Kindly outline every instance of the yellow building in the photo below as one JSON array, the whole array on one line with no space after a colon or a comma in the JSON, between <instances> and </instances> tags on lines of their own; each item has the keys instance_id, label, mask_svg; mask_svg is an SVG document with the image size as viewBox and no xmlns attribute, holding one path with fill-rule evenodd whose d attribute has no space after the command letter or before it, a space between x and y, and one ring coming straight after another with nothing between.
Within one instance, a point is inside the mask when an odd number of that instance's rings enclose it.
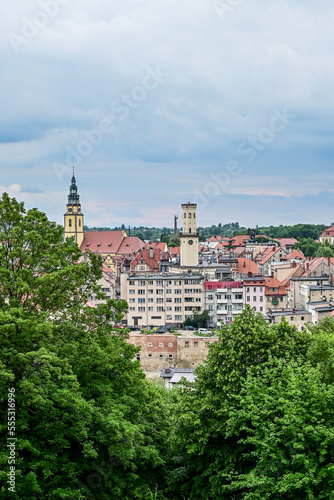
<instances>
[{"instance_id":1,"label":"yellow building","mask_svg":"<svg viewBox=\"0 0 334 500\"><path fill-rule=\"evenodd\" d=\"M74 237L74 241L80 246L82 244L84 237L84 216L81 211L80 197L77 191L76 178L75 180L74 172L73 170L73 174L70 187L70 191L68 197L68 202L66 206L66 212L64 215L64 241L68 238Z\"/></svg>"},{"instance_id":2,"label":"yellow building","mask_svg":"<svg viewBox=\"0 0 334 500\"><path fill-rule=\"evenodd\" d=\"M324 244L327 242L332 245L334 244L334 225L332 225L332 226L325 230L321 235L319 239L320 243Z\"/></svg>"}]
</instances>

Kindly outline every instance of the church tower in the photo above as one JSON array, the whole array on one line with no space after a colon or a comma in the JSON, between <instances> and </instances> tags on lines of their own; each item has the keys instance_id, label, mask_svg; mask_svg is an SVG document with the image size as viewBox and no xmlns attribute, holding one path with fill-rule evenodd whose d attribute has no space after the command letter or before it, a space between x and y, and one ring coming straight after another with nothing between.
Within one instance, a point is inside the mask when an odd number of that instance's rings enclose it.
<instances>
[{"instance_id":1,"label":"church tower","mask_svg":"<svg viewBox=\"0 0 334 500\"><path fill-rule=\"evenodd\" d=\"M180 234L180 242L181 266L198 266L198 254L199 236L197 232L197 228L196 215L197 204L193 204L189 203L181 205L182 209L182 231Z\"/></svg>"},{"instance_id":2,"label":"church tower","mask_svg":"<svg viewBox=\"0 0 334 500\"><path fill-rule=\"evenodd\" d=\"M77 187L73 168L73 174L70 187L70 191L68 197L68 202L66 206L66 212L64 215L64 240L71 237L74 237L75 242L80 246L84 238L84 232L83 228L84 222L84 216L81 212L80 196L77 191Z\"/></svg>"}]
</instances>

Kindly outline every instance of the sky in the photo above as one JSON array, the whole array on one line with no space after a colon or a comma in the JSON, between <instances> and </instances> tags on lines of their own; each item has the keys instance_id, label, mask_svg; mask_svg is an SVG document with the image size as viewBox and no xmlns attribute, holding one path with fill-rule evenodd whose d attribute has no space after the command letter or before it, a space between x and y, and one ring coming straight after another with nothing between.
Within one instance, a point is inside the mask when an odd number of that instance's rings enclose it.
<instances>
[{"instance_id":1,"label":"sky","mask_svg":"<svg viewBox=\"0 0 334 500\"><path fill-rule=\"evenodd\" d=\"M118 225L172 227L174 214L181 214L181 203L198 203L197 222L201 226L238 221L243 226L313 223L331 224L334 220L334 54L334 4L329 0L172 0L86 0L1 0L0 9L1 98L0 129L0 193L5 191L31 208L36 207L58 223L63 222L73 165L86 225L114 227Z\"/></svg>"}]
</instances>

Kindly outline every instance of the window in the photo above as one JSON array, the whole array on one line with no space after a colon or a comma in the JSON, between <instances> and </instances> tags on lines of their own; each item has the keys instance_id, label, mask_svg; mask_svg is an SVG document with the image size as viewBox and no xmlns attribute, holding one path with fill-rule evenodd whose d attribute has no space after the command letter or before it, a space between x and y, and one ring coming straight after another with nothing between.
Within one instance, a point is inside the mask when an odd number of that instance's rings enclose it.
<instances>
[{"instance_id":1,"label":"window","mask_svg":"<svg viewBox=\"0 0 334 500\"><path fill-rule=\"evenodd\" d=\"M247 296L246 299L247 302L250 302L250 296Z\"/></svg>"},{"instance_id":2,"label":"window","mask_svg":"<svg viewBox=\"0 0 334 500\"><path fill-rule=\"evenodd\" d=\"M256 292L256 287L253 287L253 292Z\"/></svg>"},{"instance_id":3,"label":"window","mask_svg":"<svg viewBox=\"0 0 334 500\"><path fill-rule=\"evenodd\" d=\"M180 306L175 306L174 310L177 311L182 311L182 307Z\"/></svg>"},{"instance_id":4,"label":"window","mask_svg":"<svg viewBox=\"0 0 334 500\"><path fill-rule=\"evenodd\" d=\"M138 311L141 312L145 312L145 307L138 307Z\"/></svg>"},{"instance_id":5,"label":"window","mask_svg":"<svg viewBox=\"0 0 334 500\"><path fill-rule=\"evenodd\" d=\"M189 341L185 341L185 348L189 348Z\"/></svg>"},{"instance_id":6,"label":"window","mask_svg":"<svg viewBox=\"0 0 334 500\"><path fill-rule=\"evenodd\" d=\"M194 348L198 348L198 343L196 340L194 343Z\"/></svg>"},{"instance_id":7,"label":"window","mask_svg":"<svg viewBox=\"0 0 334 500\"><path fill-rule=\"evenodd\" d=\"M180 289L175 289L174 292L174 294L181 294L182 292L182 290Z\"/></svg>"},{"instance_id":8,"label":"window","mask_svg":"<svg viewBox=\"0 0 334 500\"><path fill-rule=\"evenodd\" d=\"M153 294L153 289L148 289L148 294Z\"/></svg>"},{"instance_id":9,"label":"window","mask_svg":"<svg viewBox=\"0 0 334 500\"><path fill-rule=\"evenodd\" d=\"M145 281L138 281L138 286L145 286Z\"/></svg>"},{"instance_id":10,"label":"window","mask_svg":"<svg viewBox=\"0 0 334 500\"><path fill-rule=\"evenodd\" d=\"M182 299L180 298L174 298L174 302L177 303L181 303L182 301Z\"/></svg>"},{"instance_id":11,"label":"window","mask_svg":"<svg viewBox=\"0 0 334 500\"><path fill-rule=\"evenodd\" d=\"M159 343L159 347L163 347L165 345L163 343Z\"/></svg>"},{"instance_id":12,"label":"window","mask_svg":"<svg viewBox=\"0 0 334 500\"><path fill-rule=\"evenodd\" d=\"M173 354L169 354L168 357L171 358L173 357Z\"/></svg>"},{"instance_id":13,"label":"window","mask_svg":"<svg viewBox=\"0 0 334 500\"><path fill-rule=\"evenodd\" d=\"M135 303L135 299L134 298L130 298L129 301L129 303Z\"/></svg>"},{"instance_id":14,"label":"window","mask_svg":"<svg viewBox=\"0 0 334 500\"><path fill-rule=\"evenodd\" d=\"M181 280L177 280L175 281L174 282L175 287L176 286L180 286L181 284Z\"/></svg>"},{"instance_id":15,"label":"window","mask_svg":"<svg viewBox=\"0 0 334 500\"><path fill-rule=\"evenodd\" d=\"M152 354L148 354L148 357L151 358L152 356Z\"/></svg>"},{"instance_id":16,"label":"window","mask_svg":"<svg viewBox=\"0 0 334 500\"><path fill-rule=\"evenodd\" d=\"M151 303L155 300L152 298L148 298L148 302Z\"/></svg>"},{"instance_id":17,"label":"window","mask_svg":"<svg viewBox=\"0 0 334 500\"><path fill-rule=\"evenodd\" d=\"M156 312L161 312L165 309L161 306L157 306L156 310L158 311Z\"/></svg>"},{"instance_id":18,"label":"window","mask_svg":"<svg viewBox=\"0 0 334 500\"><path fill-rule=\"evenodd\" d=\"M175 315L175 320L177 320L181 321L182 319L182 315Z\"/></svg>"},{"instance_id":19,"label":"window","mask_svg":"<svg viewBox=\"0 0 334 500\"><path fill-rule=\"evenodd\" d=\"M156 286L163 286L163 281L156 281Z\"/></svg>"},{"instance_id":20,"label":"window","mask_svg":"<svg viewBox=\"0 0 334 500\"><path fill-rule=\"evenodd\" d=\"M156 292L157 295L163 295L163 290L161 289L157 289Z\"/></svg>"},{"instance_id":21,"label":"window","mask_svg":"<svg viewBox=\"0 0 334 500\"><path fill-rule=\"evenodd\" d=\"M162 298L157 298L156 301L158 303L163 303L164 299Z\"/></svg>"},{"instance_id":22,"label":"window","mask_svg":"<svg viewBox=\"0 0 334 500\"><path fill-rule=\"evenodd\" d=\"M260 292L263 292L263 287L260 287Z\"/></svg>"},{"instance_id":23,"label":"window","mask_svg":"<svg viewBox=\"0 0 334 500\"><path fill-rule=\"evenodd\" d=\"M263 308L264 307L260 306L260 312L263 312Z\"/></svg>"},{"instance_id":24,"label":"window","mask_svg":"<svg viewBox=\"0 0 334 500\"><path fill-rule=\"evenodd\" d=\"M163 354L161 354L160 353L159 358L163 358Z\"/></svg>"},{"instance_id":25,"label":"window","mask_svg":"<svg viewBox=\"0 0 334 500\"><path fill-rule=\"evenodd\" d=\"M138 303L145 303L145 299L142 298L138 298Z\"/></svg>"},{"instance_id":26,"label":"window","mask_svg":"<svg viewBox=\"0 0 334 500\"><path fill-rule=\"evenodd\" d=\"M69 219L69 227L72 227L72 219Z\"/></svg>"},{"instance_id":27,"label":"window","mask_svg":"<svg viewBox=\"0 0 334 500\"><path fill-rule=\"evenodd\" d=\"M192 216L190 212L188 215L188 218L191 218Z\"/></svg>"},{"instance_id":28,"label":"window","mask_svg":"<svg viewBox=\"0 0 334 500\"><path fill-rule=\"evenodd\" d=\"M209 295L208 296L208 300L213 300L213 295L211 294ZM221 298L220 295L219 298Z\"/></svg>"},{"instance_id":29,"label":"window","mask_svg":"<svg viewBox=\"0 0 334 500\"><path fill-rule=\"evenodd\" d=\"M304 320L304 316L301 316L301 320L303 321Z\"/></svg>"},{"instance_id":30,"label":"window","mask_svg":"<svg viewBox=\"0 0 334 500\"><path fill-rule=\"evenodd\" d=\"M131 289L133 290L129 290L129 294L135 294L135 290Z\"/></svg>"},{"instance_id":31,"label":"window","mask_svg":"<svg viewBox=\"0 0 334 500\"><path fill-rule=\"evenodd\" d=\"M81 227L81 220L79 218L79 227Z\"/></svg>"},{"instance_id":32,"label":"window","mask_svg":"<svg viewBox=\"0 0 334 500\"><path fill-rule=\"evenodd\" d=\"M145 266L139 266L139 270L145 270Z\"/></svg>"},{"instance_id":33,"label":"window","mask_svg":"<svg viewBox=\"0 0 334 500\"><path fill-rule=\"evenodd\" d=\"M166 294L171 294L172 292L172 290L170 289L166 289Z\"/></svg>"},{"instance_id":34,"label":"window","mask_svg":"<svg viewBox=\"0 0 334 500\"><path fill-rule=\"evenodd\" d=\"M139 295L144 295L145 293L145 289L139 289L138 292Z\"/></svg>"},{"instance_id":35,"label":"window","mask_svg":"<svg viewBox=\"0 0 334 500\"><path fill-rule=\"evenodd\" d=\"M135 281L131 281L133 280L129 281L129 285L135 285Z\"/></svg>"},{"instance_id":36,"label":"window","mask_svg":"<svg viewBox=\"0 0 334 500\"><path fill-rule=\"evenodd\" d=\"M131 311L135 311L135 307L130 307L129 310Z\"/></svg>"},{"instance_id":37,"label":"window","mask_svg":"<svg viewBox=\"0 0 334 500\"><path fill-rule=\"evenodd\" d=\"M172 298L167 298L166 301L167 303L171 303L172 302Z\"/></svg>"},{"instance_id":38,"label":"window","mask_svg":"<svg viewBox=\"0 0 334 500\"><path fill-rule=\"evenodd\" d=\"M257 297L255 295L253 298L254 303L256 301Z\"/></svg>"},{"instance_id":39,"label":"window","mask_svg":"<svg viewBox=\"0 0 334 500\"><path fill-rule=\"evenodd\" d=\"M149 346L147 347L151 347L153 345L150 341L147 345Z\"/></svg>"},{"instance_id":40,"label":"window","mask_svg":"<svg viewBox=\"0 0 334 500\"><path fill-rule=\"evenodd\" d=\"M149 308L148 306L148 311L153 311L154 309L151 305Z\"/></svg>"},{"instance_id":41,"label":"window","mask_svg":"<svg viewBox=\"0 0 334 500\"><path fill-rule=\"evenodd\" d=\"M171 311L172 310L172 306L166 306L166 309L167 311Z\"/></svg>"},{"instance_id":42,"label":"window","mask_svg":"<svg viewBox=\"0 0 334 500\"><path fill-rule=\"evenodd\" d=\"M153 281L151 280L149 280L148 283L148 285L153 285Z\"/></svg>"},{"instance_id":43,"label":"window","mask_svg":"<svg viewBox=\"0 0 334 500\"><path fill-rule=\"evenodd\" d=\"M173 347L173 343L168 343L168 347Z\"/></svg>"},{"instance_id":44,"label":"window","mask_svg":"<svg viewBox=\"0 0 334 500\"><path fill-rule=\"evenodd\" d=\"M280 301L283 302L283 297L280 297Z\"/></svg>"},{"instance_id":45,"label":"window","mask_svg":"<svg viewBox=\"0 0 334 500\"><path fill-rule=\"evenodd\" d=\"M250 288L248 286L246 289L246 292L249 292L250 290Z\"/></svg>"},{"instance_id":46,"label":"window","mask_svg":"<svg viewBox=\"0 0 334 500\"><path fill-rule=\"evenodd\" d=\"M263 296L260 296L260 302L263 302Z\"/></svg>"},{"instance_id":47,"label":"window","mask_svg":"<svg viewBox=\"0 0 334 500\"><path fill-rule=\"evenodd\" d=\"M270 302L270 296L267 297L267 302Z\"/></svg>"},{"instance_id":48,"label":"window","mask_svg":"<svg viewBox=\"0 0 334 500\"><path fill-rule=\"evenodd\" d=\"M167 315L167 320L172 320L172 315Z\"/></svg>"},{"instance_id":49,"label":"window","mask_svg":"<svg viewBox=\"0 0 334 500\"><path fill-rule=\"evenodd\" d=\"M295 320L294 319L294 317L291 317L291 321Z\"/></svg>"},{"instance_id":50,"label":"window","mask_svg":"<svg viewBox=\"0 0 334 500\"><path fill-rule=\"evenodd\" d=\"M167 286L172 284L172 281L167 281L165 282Z\"/></svg>"}]
</instances>

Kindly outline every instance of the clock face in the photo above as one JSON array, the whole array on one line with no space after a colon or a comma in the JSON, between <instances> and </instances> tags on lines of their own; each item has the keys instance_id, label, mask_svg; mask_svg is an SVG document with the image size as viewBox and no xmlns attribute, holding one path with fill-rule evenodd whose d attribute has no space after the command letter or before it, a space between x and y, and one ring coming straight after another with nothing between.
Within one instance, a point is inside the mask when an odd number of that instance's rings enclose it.
<instances>
[{"instance_id":1,"label":"clock face","mask_svg":"<svg viewBox=\"0 0 334 500\"><path fill-rule=\"evenodd\" d=\"M188 240L188 244L191 245L193 245L193 240L189 239L191 240Z\"/></svg>"},{"instance_id":2,"label":"clock face","mask_svg":"<svg viewBox=\"0 0 334 500\"><path fill-rule=\"evenodd\" d=\"M72 208L68 208L68 212L72 212Z\"/></svg>"}]
</instances>

